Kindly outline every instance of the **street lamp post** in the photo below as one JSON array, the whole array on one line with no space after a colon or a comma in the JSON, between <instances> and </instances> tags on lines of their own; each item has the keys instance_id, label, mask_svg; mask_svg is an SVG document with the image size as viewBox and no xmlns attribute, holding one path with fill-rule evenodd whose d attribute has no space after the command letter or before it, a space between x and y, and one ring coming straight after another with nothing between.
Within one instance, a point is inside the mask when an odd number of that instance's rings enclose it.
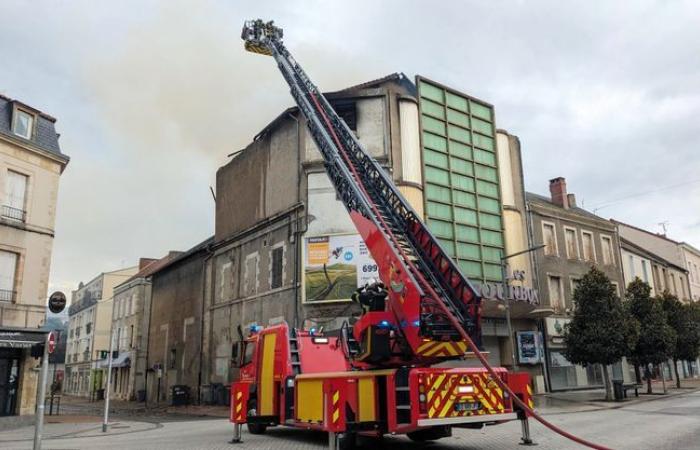
<instances>
[{"instance_id":1,"label":"street lamp post","mask_svg":"<svg viewBox=\"0 0 700 450\"><path fill-rule=\"evenodd\" d=\"M513 365L513 371L517 371L518 367L516 357L514 335L513 328L512 330L510 300L508 290L509 286L507 270L508 265L507 260L513 257L532 252L545 247L547 244L541 244L529 248L500 258L503 289L503 297L505 308L507 327L511 349L511 354Z\"/></svg>"}]
</instances>

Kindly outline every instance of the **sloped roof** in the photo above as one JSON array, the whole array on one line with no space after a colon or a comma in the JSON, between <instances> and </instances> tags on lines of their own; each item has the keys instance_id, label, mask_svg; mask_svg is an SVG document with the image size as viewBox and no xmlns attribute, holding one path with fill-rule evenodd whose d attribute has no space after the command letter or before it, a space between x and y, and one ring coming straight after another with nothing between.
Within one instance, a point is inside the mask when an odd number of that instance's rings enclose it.
<instances>
[{"instance_id":1,"label":"sloped roof","mask_svg":"<svg viewBox=\"0 0 700 450\"><path fill-rule=\"evenodd\" d=\"M541 195L530 192L525 192L526 198L528 202L532 201L544 204L556 208L566 211L573 212L592 219L605 222L608 222L608 220L602 217L596 215L584 209L577 206L566 209L552 202L551 198Z\"/></svg>"},{"instance_id":2,"label":"sloped roof","mask_svg":"<svg viewBox=\"0 0 700 450\"><path fill-rule=\"evenodd\" d=\"M56 119L28 105L0 94L0 134L13 140L27 144L58 156L67 162L69 160L68 156L62 153L58 141L59 136L56 132L54 123L55 124ZM16 135L12 130L12 117L15 104L20 106L36 114L35 134L32 139L25 139L24 137Z\"/></svg>"},{"instance_id":3,"label":"sloped roof","mask_svg":"<svg viewBox=\"0 0 700 450\"><path fill-rule=\"evenodd\" d=\"M338 91L331 92L330 94L340 94L349 93L365 89L376 88L388 82L395 82L401 85L409 91L413 96L417 95L417 90L415 85L403 72L396 72L386 76L365 82L342 89Z\"/></svg>"}]
</instances>

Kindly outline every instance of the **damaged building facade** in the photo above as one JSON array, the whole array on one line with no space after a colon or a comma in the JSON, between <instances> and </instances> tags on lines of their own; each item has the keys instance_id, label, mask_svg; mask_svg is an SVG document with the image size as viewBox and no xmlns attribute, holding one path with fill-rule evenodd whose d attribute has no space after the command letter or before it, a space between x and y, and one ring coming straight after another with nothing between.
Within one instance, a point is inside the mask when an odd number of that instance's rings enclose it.
<instances>
[{"instance_id":1,"label":"damaged building facade","mask_svg":"<svg viewBox=\"0 0 700 450\"><path fill-rule=\"evenodd\" d=\"M216 173L216 229L207 264L203 343L203 379L213 383L228 383L233 376L231 365L231 345L254 324L263 325L284 321L300 327L336 330L360 311L350 300L351 293L360 285L379 277L377 268L326 174L321 156L306 127L305 119L295 107L284 111ZM492 105L418 76L415 82L399 73L325 95L371 155L387 170L402 193L471 280L488 291L502 281L500 258L506 253L519 252L529 247L519 144L518 138L496 128ZM483 339L491 361L504 366L514 365L501 300L484 299ZM514 301L514 329L537 335L537 305L524 301ZM529 291L534 287L531 260L527 254L511 260L508 272L523 274L511 283ZM531 349L518 363L536 378L542 378L541 357L533 357Z\"/></svg>"}]
</instances>

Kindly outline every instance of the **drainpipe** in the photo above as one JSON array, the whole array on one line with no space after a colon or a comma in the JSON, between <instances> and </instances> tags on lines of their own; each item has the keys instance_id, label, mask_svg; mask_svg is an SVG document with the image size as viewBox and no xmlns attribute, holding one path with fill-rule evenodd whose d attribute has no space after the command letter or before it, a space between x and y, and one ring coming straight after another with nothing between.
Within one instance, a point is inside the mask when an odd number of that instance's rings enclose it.
<instances>
[{"instance_id":1,"label":"drainpipe","mask_svg":"<svg viewBox=\"0 0 700 450\"><path fill-rule=\"evenodd\" d=\"M200 338L199 342L200 346L200 351L198 369L197 398L198 405L201 403L202 373L202 368L204 352L204 318L206 299L206 289L207 267L207 263L213 258L213 251L210 244L205 250L207 253L203 261L203 267L201 284L202 292L202 300L200 316ZM212 272L212 280L213 278L213 270Z\"/></svg>"},{"instance_id":2,"label":"drainpipe","mask_svg":"<svg viewBox=\"0 0 700 450\"><path fill-rule=\"evenodd\" d=\"M306 230L306 225L302 231L299 226L300 216L298 207L295 211L294 240L294 275L293 279L294 289L294 303L293 328L299 328L299 312L300 306L299 295L300 291L299 287L300 271L301 268L299 262L301 251L301 244L300 239L302 235ZM302 158L301 149L300 122L291 112L286 115L296 122L296 131L297 153L299 161L297 171L298 175L297 190L297 202L301 202L301 181L304 174L301 162Z\"/></svg>"}]
</instances>

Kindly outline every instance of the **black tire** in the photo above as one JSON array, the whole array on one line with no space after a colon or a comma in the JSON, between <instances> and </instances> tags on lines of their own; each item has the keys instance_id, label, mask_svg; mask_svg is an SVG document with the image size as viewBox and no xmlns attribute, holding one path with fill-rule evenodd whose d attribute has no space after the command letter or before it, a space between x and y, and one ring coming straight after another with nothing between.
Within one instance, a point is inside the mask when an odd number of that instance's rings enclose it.
<instances>
[{"instance_id":1,"label":"black tire","mask_svg":"<svg viewBox=\"0 0 700 450\"><path fill-rule=\"evenodd\" d=\"M421 442L434 441L451 435L451 429L448 427L441 426L431 427L433 428L422 429L407 433L407 437L411 440L415 442Z\"/></svg>"},{"instance_id":2,"label":"black tire","mask_svg":"<svg viewBox=\"0 0 700 450\"><path fill-rule=\"evenodd\" d=\"M267 428L267 424L253 423L248 422L247 424L247 428L249 433L255 435L261 435L265 433Z\"/></svg>"},{"instance_id":3,"label":"black tire","mask_svg":"<svg viewBox=\"0 0 700 450\"><path fill-rule=\"evenodd\" d=\"M337 443L337 450L353 450L356 446L356 433L340 433L336 435Z\"/></svg>"},{"instance_id":4,"label":"black tire","mask_svg":"<svg viewBox=\"0 0 700 450\"><path fill-rule=\"evenodd\" d=\"M255 435L260 435L264 434L267 428L267 424L251 422L247 422L247 428L249 433ZM257 402L255 399L251 399L248 403L248 408L247 417L253 417L257 416Z\"/></svg>"}]
</instances>

